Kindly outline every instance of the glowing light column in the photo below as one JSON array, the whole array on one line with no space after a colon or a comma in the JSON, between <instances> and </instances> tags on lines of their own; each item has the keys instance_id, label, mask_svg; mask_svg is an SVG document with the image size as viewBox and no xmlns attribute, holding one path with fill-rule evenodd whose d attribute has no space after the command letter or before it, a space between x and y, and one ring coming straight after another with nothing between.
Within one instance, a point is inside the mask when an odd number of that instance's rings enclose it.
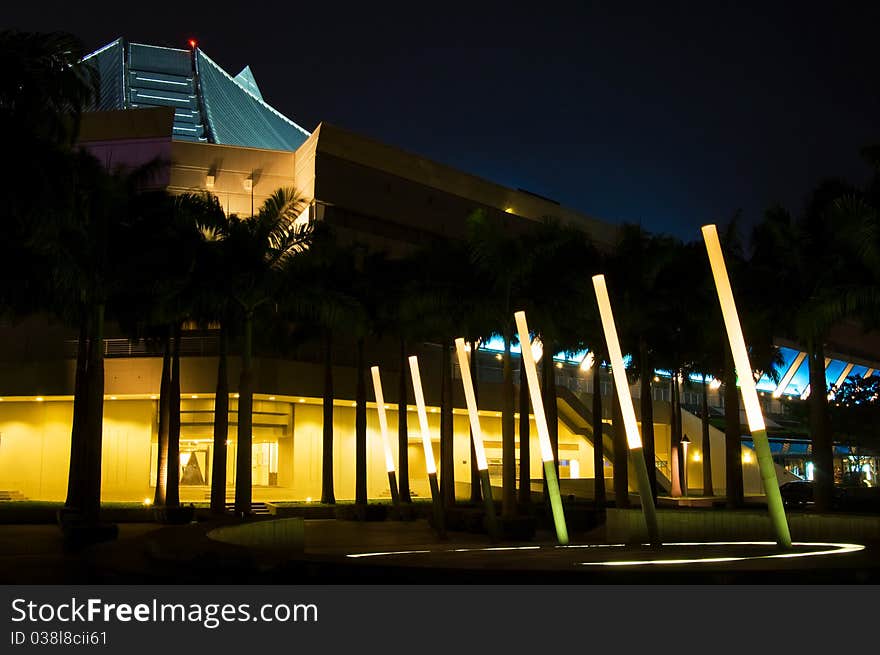
<instances>
[{"instance_id":1,"label":"glowing light column","mask_svg":"<svg viewBox=\"0 0 880 655\"><path fill-rule=\"evenodd\" d=\"M604 275L597 275L592 278L607 346L607 351L612 368L613 377L623 419L630 457L636 474L637 485L649 540L652 545L660 545L660 541L655 508L641 440L626 375L625 367L605 281Z\"/></svg>"},{"instance_id":2,"label":"glowing light column","mask_svg":"<svg viewBox=\"0 0 880 655\"><path fill-rule=\"evenodd\" d=\"M487 461L485 454L476 398L464 338L456 338L455 344L460 367L462 381L473 438L474 451L480 478L488 531L490 536L493 540L498 538L498 531Z\"/></svg>"},{"instance_id":3,"label":"glowing light column","mask_svg":"<svg viewBox=\"0 0 880 655\"><path fill-rule=\"evenodd\" d=\"M417 356L409 356L409 363L412 381L425 457L426 470L428 475L432 498L433 512L435 528L441 537L445 537L445 526L443 510L437 477L437 471L433 453L432 445L419 369Z\"/></svg>"},{"instance_id":4,"label":"glowing light column","mask_svg":"<svg viewBox=\"0 0 880 655\"><path fill-rule=\"evenodd\" d=\"M765 424L739 319L716 227L714 224L701 227L723 315L725 325L741 389L747 420L757 454L759 467L767 501L770 516L779 546L786 548L791 548L791 538L767 436Z\"/></svg>"},{"instance_id":5,"label":"glowing light column","mask_svg":"<svg viewBox=\"0 0 880 655\"><path fill-rule=\"evenodd\" d=\"M521 345L521 352L522 364L525 368L531 402L539 437L540 447L556 533L559 543L565 545L569 541L556 472L555 463L537 375L536 365L532 349L528 346L531 342L524 311L515 312L515 319ZM524 407L520 411L526 411Z\"/></svg>"},{"instance_id":6,"label":"glowing light column","mask_svg":"<svg viewBox=\"0 0 880 655\"><path fill-rule=\"evenodd\" d=\"M378 415L388 477L391 496L394 505L399 505L399 495L394 460L390 442L388 435L388 428L384 402L384 396L381 384L380 372L378 366L372 366L371 370Z\"/></svg>"}]
</instances>

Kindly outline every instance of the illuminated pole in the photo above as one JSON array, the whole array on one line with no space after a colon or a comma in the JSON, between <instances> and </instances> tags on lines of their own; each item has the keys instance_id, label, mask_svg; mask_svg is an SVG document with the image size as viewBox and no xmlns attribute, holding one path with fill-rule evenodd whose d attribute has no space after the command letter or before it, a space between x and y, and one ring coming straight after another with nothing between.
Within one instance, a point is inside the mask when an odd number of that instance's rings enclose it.
<instances>
[{"instance_id":1,"label":"illuminated pole","mask_svg":"<svg viewBox=\"0 0 880 655\"><path fill-rule=\"evenodd\" d=\"M683 460L683 477L684 485L683 494L686 498L688 495L688 447L690 443L690 440L685 433L681 441L681 444L683 452L682 460Z\"/></svg>"},{"instance_id":2,"label":"illuminated pole","mask_svg":"<svg viewBox=\"0 0 880 655\"><path fill-rule=\"evenodd\" d=\"M538 383L537 371L534 356L529 345L531 341L524 311L515 312L515 318L521 346L521 362L525 368L531 402L539 437L539 441L554 524L558 541L563 545L568 544L568 534L564 515L552 448L540 390ZM520 411L527 411L525 407Z\"/></svg>"},{"instance_id":3,"label":"illuminated pole","mask_svg":"<svg viewBox=\"0 0 880 655\"><path fill-rule=\"evenodd\" d=\"M388 434L388 428L384 402L384 397L381 383L380 372L378 366L372 366L371 370L382 441L392 501L394 505L399 505L399 496L393 455Z\"/></svg>"},{"instance_id":4,"label":"illuminated pole","mask_svg":"<svg viewBox=\"0 0 880 655\"><path fill-rule=\"evenodd\" d=\"M433 453L432 445L419 369L417 356L409 356L409 362L420 427L420 431L424 449L426 469L428 475L431 492L435 527L440 537L445 537L445 523L437 476L437 471Z\"/></svg>"},{"instance_id":5,"label":"illuminated pole","mask_svg":"<svg viewBox=\"0 0 880 655\"><path fill-rule=\"evenodd\" d=\"M480 478L488 530L490 537L494 540L498 538L498 531L487 461L486 459L475 393L464 338L456 338L455 345L460 367L462 381L473 438L474 453Z\"/></svg>"},{"instance_id":6,"label":"illuminated pole","mask_svg":"<svg viewBox=\"0 0 880 655\"><path fill-rule=\"evenodd\" d=\"M768 440L764 421L741 327L715 224L701 227L720 303L736 371L739 379L747 420L757 454L759 467L768 505L768 509L778 545L788 549L791 545L791 538Z\"/></svg>"},{"instance_id":7,"label":"illuminated pole","mask_svg":"<svg viewBox=\"0 0 880 655\"><path fill-rule=\"evenodd\" d=\"M607 346L607 350L624 425L632 464L636 473L637 485L649 540L652 545L660 545L660 540L655 508L640 436L631 397L621 350L605 281L604 275L597 275L592 278L596 295ZM614 465L624 465L621 461Z\"/></svg>"}]
</instances>

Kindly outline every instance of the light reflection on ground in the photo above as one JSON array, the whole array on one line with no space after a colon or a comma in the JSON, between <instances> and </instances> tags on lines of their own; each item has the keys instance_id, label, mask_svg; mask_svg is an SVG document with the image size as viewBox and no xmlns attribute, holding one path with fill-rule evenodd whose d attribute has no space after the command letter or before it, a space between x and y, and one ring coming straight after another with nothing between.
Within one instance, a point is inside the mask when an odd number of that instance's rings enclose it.
<instances>
[{"instance_id":1,"label":"light reflection on ground","mask_svg":"<svg viewBox=\"0 0 880 655\"><path fill-rule=\"evenodd\" d=\"M627 567L665 565L683 565L822 557L858 552L866 548L861 544L817 542L794 542L790 550L780 551L774 541L713 541L709 542L664 542L660 548L650 548L648 544L637 545L617 544L575 544L562 546L543 545L452 548L438 548L352 553L345 556L354 559L373 558L392 559L407 558L411 556L439 556L447 562L461 553L476 554L502 554L528 556L524 551L533 551L534 555L570 559L570 566L601 567ZM596 559L589 559L588 555L593 555Z\"/></svg>"}]
</instances>

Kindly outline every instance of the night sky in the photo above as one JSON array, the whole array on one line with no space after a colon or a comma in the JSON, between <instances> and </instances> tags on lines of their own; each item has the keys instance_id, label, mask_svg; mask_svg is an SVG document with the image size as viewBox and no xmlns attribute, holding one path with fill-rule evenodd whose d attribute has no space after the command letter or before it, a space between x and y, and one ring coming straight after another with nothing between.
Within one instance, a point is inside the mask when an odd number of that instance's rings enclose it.
<instances>
[{"instance_id":1,"label":"night sky","mask_svg":"<svg viewBox=\"0 0 880 655\"><path fill-rule=\"evenodd\" d=\"M135 41L182 48L194 36L204 51L233 75L250 63L266 101L309 130L325 120L492 180L547 196L582 212L614 222L631 221L687 239L698 238L701 223L725 219L741 207L747 222L755 222L770 203L779 202L798 212L810 187L823 177L836 174L861 183L869 172L857 154L861 145L880 142L880 80L877 45L880 3L801 3L745 8L741 2L579 3L568 6L533 1L520 11L509 4L388 3L285 2L269 10L270 3L192 1L169 4L119 1L111 3L21 3L3 8L3 27L42 31L64 29L79 35L91 50L121 35Z\"/></svg>"}]
</instances>

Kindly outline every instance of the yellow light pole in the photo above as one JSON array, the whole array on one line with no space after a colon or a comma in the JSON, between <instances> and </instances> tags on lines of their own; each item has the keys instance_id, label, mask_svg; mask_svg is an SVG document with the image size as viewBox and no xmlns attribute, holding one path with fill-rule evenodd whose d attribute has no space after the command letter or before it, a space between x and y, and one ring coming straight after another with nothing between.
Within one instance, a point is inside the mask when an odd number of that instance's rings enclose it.
<instances>
[{"instance_id":1,"label":"yellow light pole","mask_svg":"<svg viewBox=\"0 0 880 655\"><path fill-rule=\"evenodd\" d=\"M711 267L735 366L739 381L748 424L754 443L771 520L779 547L791 548L791 537L767 436L765 424L745 343L717 231L716 225L706 225L701 228Z\"/></svg>"},{"instance_id":2,"label":"yellow light pole","mask_svg":"<svg viewBox=\"0 0 880 655\"><path fill-rule=\"evenodd\" d=\"M611 307L604 275L595 275L592 279L599 309L614 380L624 424L630 458L636 474L637 485L649 540L652 545L660 545L660 540L655 508L646 466L641 438L639 432L628 383L621 349ZM614 465L624 465L621 461Z\"/></svg>"},{"instance_id":3,"label":"yellow light pole","mask_svg":"<svg viewBox=\"0 0 880 655\"><path fill-rule=\"evenodd\" d=\"M433 512L435 527L440 537L445 537L445 525L444 516L437 477L437 471L434 457L423 392L420 376L418 360L417 356L412 356L408 358L416 403L425 458L426 469L431 489Z\"/></svg>"},{"instance_id":4,"label":"yellow light pole","mask_svg":"<svg viewBox=\"0 0 880 655\"><path fill-rule=\"evenodd\" d=\"M537 375L536 363L530 345L531 341L524 311L519 311L514 314L521 346L521 352L522 364L525 368L529 392L539 438L540 447L557 538L560 544L565 545L569 541L556 472L555 463ZM520 411L528 411L525 407Z\"/></svg>"},{"instance_id":5,"label":"yellow light pole","mask_svg":"<svg viewBox=\"0 0 880 655\"><path fill-rule=\"evenodd\" d=\"M498 538L498 531L487 461L485 453L477 405L465 342L463 338L456 338L455 345L459 362L464 393L472 432L475 457L480 478L488 531L490 536L494 540Z\"/></svg>"},{"instance_id":6,"label":"yellow light pole","mask_svg":"<svg viewBox=\"0 0 880 655\"><path fill-rule=\"evenodd\" d=\"M395 506L399 504L399 497L394 460L388 433L388 428L384 402L384 396L382 388L379 367L374 365L371 370L380 429L390 490L392 501Z\"/></svg>"}]
</instances>

